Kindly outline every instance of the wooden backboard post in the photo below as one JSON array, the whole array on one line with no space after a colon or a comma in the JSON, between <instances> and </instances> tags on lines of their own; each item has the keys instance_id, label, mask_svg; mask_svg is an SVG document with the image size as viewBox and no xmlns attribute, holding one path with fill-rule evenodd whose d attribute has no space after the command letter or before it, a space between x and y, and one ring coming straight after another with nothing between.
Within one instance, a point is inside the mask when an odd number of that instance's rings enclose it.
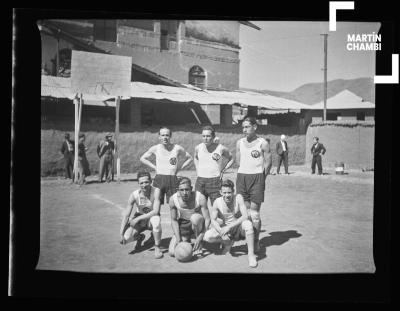
<instances>
[{"instance_id":1,"label":"wooden backboard post","mask_svg":"<svg viewBox=\"0 0 400 311\"><path fill-rule=\"evenodd\" d=\"M117 177L117 181L119 184L120 180L120 160L119 153L120 155L119 148L120 150L119 137L119 124L120 104L120 98L118 95L115 99L116 105L116 118L115 129L116 151L116 155L117 163L116 161Z\"/></svg>"},{"instance_id":2,"label":"wooden backboard post","mask_svg":"<svg viewBox=\"0 0 400 311\"><path fill-rule=\"evenodd\" d=\"M75 126L74 131L75 137L74 156L74 182L77 183L78 181L78 141L79 137L78 128L78 105L79 105L77 97L75 97L73 101L75 106L74 108L75 110L74 118Z\"/></svg>"}]
</instances>

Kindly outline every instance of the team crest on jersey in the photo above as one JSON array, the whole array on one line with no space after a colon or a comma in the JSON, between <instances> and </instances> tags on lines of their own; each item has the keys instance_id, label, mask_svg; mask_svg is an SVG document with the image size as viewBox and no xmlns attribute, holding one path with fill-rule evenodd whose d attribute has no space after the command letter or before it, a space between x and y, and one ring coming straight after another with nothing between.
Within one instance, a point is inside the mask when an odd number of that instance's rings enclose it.
<instances>
[{"instance_id":1,"label":"team crest on jersey","mask_svg":"<svg viewBox=\"0 0 400 311\"><path fill-rule=\"evenodd\" d=\"M212 158L213 160L218 161L220 160L221 156L221 155L217 153L213 153Z\"/></svg>"},{"instance_id":2,"label":"team crest on jersey","mask_svg":"<svg viewBox=\"0 0 400 311\"><path fill-rule=\"evenodd\" d=\"M142 209L143 213L147 214L148 213L152 210L148 207L143 207Z\"/></svg>"},{"instance_id":3,"label":"team crest on jersey","mask_svg":"<svg viewBox=\"0 0 400 311\"><path fill-rule=\"evenodd\" d=\"M176 165L177 161L176 157L172 157L174 158L170 158L169 163L172 165Z\"/></svg>"},{"instance_id":4,"label":"team crest on jersey","mask_svg":"<svg viewBox=\"0 0 400 311\"><path fill-rule=\"evenodd\" d=\"M251 156L254 158L256 158L260 157L260 152L258 150L254 150L251 152Z\"/></svg>"}]
</instances>

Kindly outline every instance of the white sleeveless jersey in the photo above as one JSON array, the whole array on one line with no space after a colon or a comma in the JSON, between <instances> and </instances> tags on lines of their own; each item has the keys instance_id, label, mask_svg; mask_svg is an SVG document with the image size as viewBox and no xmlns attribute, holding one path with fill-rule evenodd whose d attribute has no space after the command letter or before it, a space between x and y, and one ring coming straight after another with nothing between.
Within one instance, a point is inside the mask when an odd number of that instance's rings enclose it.
<instances>
[{"instance_id":1,"label":"white sleeveless jersey","mask_svg":"<svg viewBox=\"0 0 400 311\"><path fill-rule=\"evenodd\" d=\"M177 208L178 214L178 219L181 219L190 220L191 216L196 213L200 213L201 206L200 206L198 193L196 190L195 194L195 198L193 206L189 206L189 208L182 208L179 202L178 196L178 192L173 195L172 198L176 208Z\"/></svg>"},{"instance_id":2,"label":"white sleeveless jersey","mask_svg":"<svg viewBox=\"0 0 400 311\"><path fill-rule=\"evenodd\" d=\"M208 178L220 177L220 168L222 156L222 146L223 145L219 144L214 151L210 153L207 149L206 144L202 143L198 145L198 173L197 171L199 177Z\"/></svg>"},{"instance_id":3,"label":"white sleeveless jersey","mask_svg":"<svg viewBox=\"0 0 400 311\"><path fill-rule=\"evenodd\" d=\"M137 212L142 214L146 214L153 210L154 196L155 187L151 186L150 198L147 198L140 189L136 190L131 194L130 201L132 201L132 197L135 200L137 208Z\"/></svg>"},{"instance_id":4,"label":"white sleeveless jersey","mask_svg":"<svg viewBox=\"0 0 400 311\"><path fill-rule=\"evenodd\" d=\"M178 158L178 150L179 146L175 144L172 150L171 151L167 151L162 144L158 144L156 150L156 172L157 174L166 175L175 175L177 170Z\"/></svg>"},{"instance_id":5,"label":"white sleeveless jersey","mask_svg":"<svg viewBox=\"0 0 400 311\"><path fill-rule=\"evenodd\" d=\"M238 173L249 174L254 174L263 173L264 162L264 158L262 150L261 145L266 142L265 139L259 137L254 141L252 143L253 147L246 146L244 142L247 138L242 138L239 143L240 153L240 164L238 169Z\"/></svg>"},{"instance_id":6,"label":"white sleeveless jersey","mask_svg":"<svg viewBox=\"0 0 400 311\"><path fill-rule=\"evenodd\" d=\"M233 206L234 206L233 210L230 209L224 201L222 197L217 198L214 202L214 204L219 211L222 216L222 219L225 225L229 225L237 219L240 212L239 206L236 199L236 194L233 199L234 201Z\"/></svg>"}]
</instances>

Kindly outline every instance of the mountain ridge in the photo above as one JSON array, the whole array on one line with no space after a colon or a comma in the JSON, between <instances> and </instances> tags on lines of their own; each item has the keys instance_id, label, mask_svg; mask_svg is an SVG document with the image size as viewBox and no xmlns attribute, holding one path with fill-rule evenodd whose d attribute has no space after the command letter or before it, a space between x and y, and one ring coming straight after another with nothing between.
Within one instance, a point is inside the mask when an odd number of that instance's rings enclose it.
<instances>
[{"instance_id":1,"label":"mountain ridge","mask_svg":"<svg viewBox=\"0 0 400 311\"><path fill-rule=\"evenodd\" d=\"M349 79L337 79L328 81L327 97L329 98L341 92L346 89L360 97L365 101L375 103L375 86L372 78L366 77L359 77L361 78ZM266 94L300 102L304 104L311 105L323 101L323 83L307 83L289 92L275 91L266 89L262 90L257 90L249 88L240 88L240 90L256 92Z\"/></svg>"}]
</instances>

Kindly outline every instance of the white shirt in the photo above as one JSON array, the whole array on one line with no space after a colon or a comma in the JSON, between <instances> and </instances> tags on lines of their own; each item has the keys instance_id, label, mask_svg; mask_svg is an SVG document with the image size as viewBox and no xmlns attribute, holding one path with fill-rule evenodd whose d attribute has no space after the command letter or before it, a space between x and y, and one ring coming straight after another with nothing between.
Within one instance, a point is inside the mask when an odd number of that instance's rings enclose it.
<instances>
[{"instance_id":1,"label":"white shirt","mask_svg":"<svg viewBox=\"0 0 400 311\"><path fill-rule=\"evenodd\" d=\"M239 143L240 153L240 164L238 169L238 173L249 174L254 174L263 173L264 163L264 156L261 147L263 143L266 143L265 139L259 137L251 143L251 147L246 146L244 142L247 138L242 138Z\"/></svg>"},{"instance_id":2,"label":"white shirt","mask_svg":"<svg viewBox=\"0 0 400 311\"><path fill-rule=\"evenodd\" d=\"M206 144L202 143L198 145L198 173L197 171L199 177L208 178L220 177L220 169L222 154L222 146L223 145L219 144L214 151L210 153L207 149Z\"/></svg>"},{"instance_id":3,"label":"white shirt","mask_svg":"<svg viewBox=\"0 0 400 311\"><path fill-rule=\"evenodd\" d=\"M173 147L171 151L168 151L162 144L158 144L156 150L155 154L156 156L156 172L157 174L166 175L175 175L177 170L178 158L178 150L180 146L176 144Z\"/></svg>"},{"instance_id":4,"label":"white shirt","mask_svg":"<svg viewBox=\"0 0 400 311\"><path fill-rule=\"evenodd\" d=\"M67 140L66 139L68 150L68 152L71 152L72 151L72 147L71 143Z\"/></svg>"},{"instance_id":5,"label":"white shirt","mask_svg":"<svg viewBox=\"0 0 400 311\"><path fill-rule=\"evenodd\" d=\"M222 219L225 225L228 225L234 222L237 218L236 216L240 211L238 203L236 199L236 195L234 195L233 200L234 201L233 206L234 206L233 210L230 209L225 202L222 197L217 198L214 202L214 205L219 211L222 216Z\"/></svg>"},{"instance_id":6,"label":"white shirt","mask_svg":"<svg viewBox=\"0 0 400 311\"><path fill-rule=\"evenodd\" d=\"M285 150L286 152L286 146L284 141L281 141L282 147L284 152Z\"/></svg>"},{"instance_id":7,"label":"white shirt","mask_svg":"<svg viewBox=\"0 0 400 311\"><path fill-rule=\"evenodd\" d=\"M131 202L135 200L137 208L137 212L142 214L146 214L153 210L154 198L154 193L155 187L151 186L150 198L147 198L143 193L141 189L136 190L130 194L129 202Z\"/></svg>"}]
</instances>

